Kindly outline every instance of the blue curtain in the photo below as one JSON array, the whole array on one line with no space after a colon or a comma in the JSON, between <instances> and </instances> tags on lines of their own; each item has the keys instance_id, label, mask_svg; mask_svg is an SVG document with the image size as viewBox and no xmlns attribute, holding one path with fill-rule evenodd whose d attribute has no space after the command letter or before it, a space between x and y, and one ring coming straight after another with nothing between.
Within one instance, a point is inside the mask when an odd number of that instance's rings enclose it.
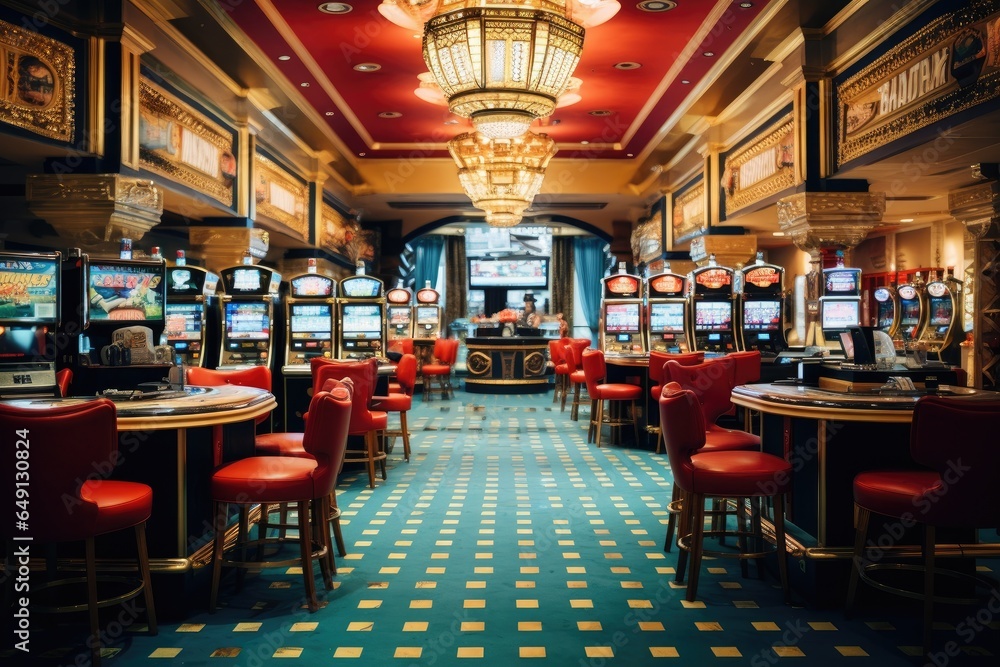
<instances>
[{"instance_id":1,"label":"blue curtain","mask_svg":"<svg viewBox=\"0 0 1000 667\"><path fill-rule=\"evenodd\" d=\"M581 288L579 296L582 309L588 326L595 332L598 328L600 313L601 289L600 280L605 276L605 257L604 248L606 242L597 238L584 238L576 237L574 241L574 261L576 272L579 277Z\"/></svg>"},{"instance_id":2,"label":"blue curtain","mask_svg":"<svg viewBox=\"0 0 1000 667\"><path fill-rule=\"evenodd\" d=\"M436 289L436 285L440 268L444 246L444 237L429 235L421 238L415 245L415 289L419 290L425 286L425 282L429 280L432 287Z\"/></svg>"}]
</instances>

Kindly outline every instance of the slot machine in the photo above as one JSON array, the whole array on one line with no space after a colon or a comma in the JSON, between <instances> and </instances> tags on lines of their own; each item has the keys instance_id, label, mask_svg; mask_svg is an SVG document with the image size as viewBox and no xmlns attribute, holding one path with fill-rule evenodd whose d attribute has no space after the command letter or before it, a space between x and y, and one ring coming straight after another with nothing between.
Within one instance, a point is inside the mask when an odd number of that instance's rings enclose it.
<instances>
[{"instance_id":1,"label":"slot machine","mask_svg":"<svg viewBox=\"0 0 1000 667\"><path fill-rule=\"evenodd\" d=\"M650 277L647 281L646 350L671 353L689 352L688 329L688 312L687 277L669 272L669 265L665 272Z\"/></svg>"},{"instance_id":2,"label":"slot machine","mask_svg":"<svg viewBox=\"0 0 1000 667\"><path fill-rule=\"evenodd\" d=\"M923 322L924 304L921 294L921 288L916 284L902 284L897 289L899 304L899 322L896 339L901 341L903 347L907 347L910 342L916 339L920 331L920 327Z\"/></svg>"},{"instance_id":3,"label":"slot machine","mask_svg":"<svg viewBox=\"0 0 1000 667\"><path fill-rule=\"evenodd\" d=\"M954 294L945 281L933 280L925 285L923 298L926 315L917 340L927 344L928 351L939 353L950 344L952 338L956 320L956 300Z\"/></svg>"},{"instance_id":4,"label":"slot machine","mask_svg":"<svg viewBox=\"0 0 1000 667\"><path fill-rule=\"evenodd\" d=\"M426 281L425 286L416 293L416 303L413 309L413 337L419 339L435 339L441 336L443 325L443 312L440 304L440 293L430 286L430 281Z\"/></svg>"},{"instance_id":5,"label":"slot machine","mask_svg":"<svg viewBox=\"0 0 1000 667\"><path fill-rule=\"evenodd\" d=\"M287 374L290 367L301 367L309 374L310 360L317 356L331 358L333 353L335 299L336 283L332 278L311 272L292 277L288 282L290 290L285 298L287 330L283 373Z\"/></svg>"},{"instance_id":6,"label":"slot machine","mask_svg":"<svg viewBox=\"0 0 1000 667\"><path fill-rule=\"evenodd\" d=\"M876 311L875 327L884 332L892 338L896 337L900 327L900 303L897 290L890 286L875 288L873 295L877 305Z\"/></svg>"},{"instance_id":7,"label":"slot machine","mask_svg":"<svg viewBox=\"0 0 1000 667\"><path fill-rule=\"evenodd\" d=\"M209 314L215 306L215 295L219 276L203 268L187 265L183 257L183 251L178 251L178 264L165 270L167 277L164 332L161 341L174 348L176 358L181 364L193 366L207 366L214 362L208 356L214 356L214 350L206 343L211 339L213 348L218 332L209 333Z\"/></svg>"},{"instance_id":8,"label":"slot machine","mask_svg":"<svg viewBox=\"0 0 1000 667\"><path fill-rule=\"evenodd\" d=\"M404 287L401 279L395 288L388 290L386 294L387 309L387 336L390 347L394 341L404 339L413 338L413 325L412 294L410 290Z\"/></svg>"},{"instance_id":9,"label":"slot machine","mask_svg":"<svg viewBox=\"0 0 1000 667\"><path fill-rule=\"evenodd\" d=\"M361 359L385 356L386 325L386 300L383 293L383 283L379 279L363 275L355 275L342 279L339 284L339 295L337 299L337 313L338 328L335 348L336 358L343 359Z\"/></svg>"},{"instance_id":10,"label":"slot machine","mask_svg":"<svg viewBox=\"0 0 1000 667\"><path fill-rule=\"evenodd\" d=\"M221 270L220 275L224 293L220 300L222 333L218 369L231 369L249 366L271 366L274 341L273 329L274 307L281 279L280 274L269 268L258 265L245 264Z\"/></svg>"},{"instance_id":11,"label":"slot machine","mask_svg":"<svg viewBox=\"0 0 1000 667\"><path fill-rule=\"evenodd\" d=\"M758 253L756 263L741 269L740 322L741 349L746 351L759 350L763 360L773 361L787 346L784 333L783 267L765 263L762 253Z\"/></svg>"},{"instance_id":12,"label":"slot machine","mask_svg":"<svg viewBox=\"0 0 1000 667\"><path fill-rule=\"evenodd\" d=\"M39 397L59 396L56 378L56 334L59 322L61 255L57 253L29 253L1 252L0 257L0 398Z\"/></svg>"},{"instance_id":13,"label":"slot machine","mask_svg":"<svg viewBox=\"0 0 1000 667\"><path fill-rule=\"evenodd\" d=\"M840 334L848 331L850 327L861 326L861 270L856 268L846 268L841 263L836 267L823 269L823 294L820 298L820 321L822 333L828 347L840 347Z\"/></svg>"},{"instance_id":14,"label":"slot machine","mask_svg":"<svg viewBox=\"0 0 1000 667\"><path fill-rule=\"evenodd\" d=\"M643 299L643 280L638 276L625 273L625 263L620 263L619 272L602 279L602 295L599 344L606 356L638 357L646 354L642 321Z\"/></svg>"},{"instance_id":15,"label":"slot machine","mask_svg":"<svg viewBox=\"0 0 1000 667\"><path fill-rule=\"evenodd\" d=\"M691 309L691 337L694 351L703 351L723 354L738 351L734 324L734 269L718 266L712 255L708 266L694 270L691 275L690 305Z\"/></svg>"}]
</instances>

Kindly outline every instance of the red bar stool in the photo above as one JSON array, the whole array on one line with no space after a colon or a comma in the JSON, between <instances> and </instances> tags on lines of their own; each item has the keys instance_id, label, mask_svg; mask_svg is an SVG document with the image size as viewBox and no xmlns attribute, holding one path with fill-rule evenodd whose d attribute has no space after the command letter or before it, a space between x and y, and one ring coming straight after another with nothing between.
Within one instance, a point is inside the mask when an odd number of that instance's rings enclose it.
<instances>
[{"instance_id":1,"label":"red bar stool","mask_svg":"<svg viewBox=\"0 0 1000 667\"><path fill-rule=\"evenodd\" d=\"M318 559L327 591L332 589L332 551L329 532L326 527L329 522L329 496L333 491L346 449L351 401L347 391L342 388L333 393L320 392L312 398L302 446L309 457L277 456L249 457L223 465L212 476L211 487L214 509L213 571L209 610L215 612L222 567L226 566L258 571L263 568L299 565L302 570L308 607L312 613L319 608L313 571L313 561ZM263 505L296 503L300 553L297 559L267 562L225 559L225 534L228 522L228 504L238 504L240 511L240 533L236 543L228 552L244 551L249 541L245 517L251 505L259 503ZM266 542L268 538L264 535L255 542Z\"/></svg>"},{"instance_id":2,"label":"red bar stool","mask_svg":"<svg viewBox=\"0 0 1000 667\"><path fill-rule=\"evenodd\" d=\"M399 413L400 429L396 430L387 430L383 433L386 438L390 437L401 436L404 447L404 457L407 462L410 458L410 443L407 422L407 413L412 407L412 397L416 380L416 357L412 354L404 354L397 363L396 379L401 391L391 391L387 396L373 396L373 406L387 413Z\"/></svg>"},{"instance_id":3,"label":"red bar stool","mask_svg":"<svg viewBox=\"0 0 1000 667\"><path fill-rule=\"evenodd\" d=\"M706 426L700 402L693 391L682 389L678 383L670 382L664 388L659 404L664 439L674 477L674 482L684 493L679 545L683 550L679 557L676 575L677 582L683 581L687 552L691 552L691 567L686 598L690 603L696 599L705 535L721 535L725 530L704 531L705 501L709 498L736 498L740 525L737 530L742 548L747 537L762 540L760 522L761 511L757 506L762 497L772 497L774 503L773 522L781 583L787 603L789 597L784 520L784 496L791 484L791 465L782 458L755 451L723 451L705 452ZM739 553L715 552L716 556L761 559L770 552L764 550L749 552L741 548ZM747 500L754 508L750 528L742 527Z\"/></svg>"},{"instance_id":4,"label":"red bar stool","mask_svg":"<svg viewBox=\"0 0 1000 667\"><path fill-rule=\"evenodd\" d=\"M565 397L568 386L569 378L569 367L566 362L564 349L568 339L560 339L556 340L550 340L548 343L550 358L553 364L553 369L555 376L555 381L553 395L553 403L558 403L561 399L565 404Z\"/></svg>"},{"instance_id":5,"label":"red bar stool","mask_svg":"<svg viewBox=\"0 0 1000 667\"><path fill-rule=\"evenodd\" d=\"M684 365L692 365L704 362L704 352L678 353L666 353L653 350L649 354L649 360L648 373L651 386L650 393L653 400L658 401L662 392L664 367L666 362L672 360ZM657 424L647 424L647 433L655 433L657 437L655 454L660 454L662 443L662 433L658 421L658 414L656 414Z\"/></svg>"},{"instance_id":6,"label":"red bar stool","mask_svg":"<svg viewBox=\"0 0 1000 667\"><path fill-rule=\"evenodd\" d=\"M759 350L752 350L732 353L726 356L734 361L734 376L733 385L737 386L759 382L761 377L761 354ZM753 432L751 416L751 410L742 410L743 416L743 431ZM734 404L730 414L737 415L737 409Z\"/></svg>"},{"instance_id":7,"label":"red bar stool","mask_svg":"<svg viewBox=\"0 0 1000 667\"><path fill-rule=\"evenodd\" d=\"M432 393L436 391L441 393L442 398L450 398L452 394L451 377L452 369L457 357L459 342L457 338L437 338L433 350L434 363L426 363L422 365L421 371L423 386L423 399L427 401L432 400ZM436 377L438 387L433 389L433 381Z\"/></svg>"},{"instance_id":8,"label":"red bar stool","mask_svg":"<svg viewBox=\"0 0 1000 667\"><path fill-rule=\"evenodd\" d=\"M583 371L582 362L582 352L590 346L590 339L570 339L570 344L564 347L564 356L568 369L569 384L574 387L574 393L571 405L571 419L577 422L579 413L579 405L590 403L589 396L581 398L581 387L586 388L586 377ZM565 410L566 395L564 395L561 411Z\"/></svg>"},{"instance_id":9,"label":"red bar stool","mask_svg":"<svg viewBox=\"0 0 1000 667\"><path fill-rule=\"evenodd\" d=\"M1000 526L1000 507L992 500L1000 480L1000 448L996 445L1000 426L1000 399L978 400L969 398L924 396L917 401L912 416L910 432L910 451L913 461L924 469L903 471L864 472L857 475L853 483L856 535L847 600L848 612L853 606L859 578L880 590L923 601L923 652L930 657L933 603L982 604L975 598L943 597L936 593L935 574L968 578L972 576L935 568L937 528L994 529ZM922 565L878 563L867 560L869 523L873 513L894 519L894 524L906 527L918 524L923 526ZM923 591L901 590L876 580L870 573L883 569L907 569L923 571ZM986 587L995 589L996 581L986 581ZM882 539L870 543L882 546Z\"/></svg>"},{"instance_id":10,"label":"red bar stool","mask_svg":"<svg viewBox=\"0 0 1000 667\"><path fill-rule=\"evenodd\" d=\"M68 368L60 369L56 374L56 383L61 397L68 397L73 378L73 374L72 370Z\"/></svg>"},{"instance_id":11,"label":"red bar stool","mask_svg":"<svg viewBox=\"0 0 1000 667\"><path fill-rule=\"evenodd\" d=\"M0 402L0 432L8 439L3 467L4 483L10 507L15 508L15 461L20 460L19 451L30 455L30 516L27 530L14 533L14 518L2 522L8 560L13 557L14 538L32 537L34 544L84 541L85 545L85 576L58 579L45 583L31 582L32 614L88 611L90 631L89 642L92 663L99 666L101 653L99 610L144 595L150 635L158 634L146 541L145 525L151 514L153 493L149 486L139 483L106 479L93 479L95 462L117 461L119 453L116 407L109 399L97 399L43 410L17 408ZM123 583L122 577L97 576L94 538L130 528L134 529L137 553L138 587L110 598L98 598L99 584ZM44 604L42 591L47 588L86 582L87 598L86 603L52 607ZM26 433L23 440L15 440L21 432Z\"/></svg>"},{"instance_id":12,"label":"red bar stool","mask_svg":"<svg viewBox=\"0 0 1000 667\"><path fill-rule=\"evenodd\" d=\"M588 442L591 441L590 434L592 430L596 434L596 445L600 448L602 427L606 424L611 427L612 437L615 428L630 424L633 426L636 442L639 440L637 402L644 394L641 386L623 383L606 383L607 374L603 350L585 350L582 355L583 369L586 379L587 389L591 399L591 408L590 427L588 431ZM630 402L630 415L627 417L622 414L622 404L626 401ZM605 418L604 402L609 401L608 414Z\"/></svg>"},{"instance_id":13,"label":"red bar stool","mask_svg":"<svg viewBox=\"0 0 1000 667\"><path fill-rule=\"evenodd\" d=\"M195 386L211 386L232 385L253 387L271 392L272 387L270 370L265 366L255 366L241 369L225 370L208 369L201 367L188 367L186 375L186 383ZM213 426L213 460L215 465L221 464L222 460L223 432L222 426ZM269 419L269 414L263 414L256 418L254 423L258 425ZM255 440L255 452L259 444L259 435Z\"/></svg>"}]
</instances>

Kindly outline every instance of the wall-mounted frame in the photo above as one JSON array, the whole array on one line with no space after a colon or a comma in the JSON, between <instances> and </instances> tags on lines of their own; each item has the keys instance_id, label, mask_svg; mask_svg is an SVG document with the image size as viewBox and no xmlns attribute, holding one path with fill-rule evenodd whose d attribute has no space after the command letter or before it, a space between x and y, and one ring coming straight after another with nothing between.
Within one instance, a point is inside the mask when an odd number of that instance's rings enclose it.
<instances>
[{"instance_id":1,"label":"wall-mounted frame","mask_svg":"<svg viewBox=\"0 0 1000 667\"><path fill-rule=\"evenodd\" d=\"M672 228L673 226L673 240L675 244L687 241L707 231L707 221L705 195L705 186L703 178L699 175L696 179L674 194Z\"/></svg>"},{"instance_id":2,"label":"wall-mounted frame","mask_svg":"<svg viewBox=\"0 0 1000 667\"><path fill-rule=\"evenodd\" d=\"M727 216L739 210L765 200L795 186L795 124L791 111L756 134L742 145L726 155L722 171L721 187Z\"/></svg>"},{"instance_id":3,"label":"wall-mounted frame","mask_svg":"<svg viewBox=\"0 0 1000 667\"><path fill-rule=\"evenodd\" d=\"M309 238L309 192L307 184L292 174L276 162L259 150L254 154L253 171L253 187L256 206L255 220L266 218L284 227L298 235L306 242Z\"/></svg>"},{"instance_id":4,"label":"wall-mounted frame","mask_svg":"<svg viewBox=\"0 0 1000 667\"><path fill-rule=\"evenodd\" d=\"M74 49L68 45L0 20L0 56L4 73L0 80L0 121L42 136L65 142L72 142L74 138L75 70Z\"/></svg>"}]
</instances>

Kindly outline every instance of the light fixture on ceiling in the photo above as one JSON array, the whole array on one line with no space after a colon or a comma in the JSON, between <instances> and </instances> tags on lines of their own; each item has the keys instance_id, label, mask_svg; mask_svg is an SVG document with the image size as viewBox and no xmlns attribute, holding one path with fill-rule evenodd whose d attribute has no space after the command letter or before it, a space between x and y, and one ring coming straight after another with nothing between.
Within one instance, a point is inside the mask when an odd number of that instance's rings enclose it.
<instances>
[{"instance_id":1,"label":"light fixture on ceiling","mask_svg":"<svg viewBox=\"0 0 1000 667\"><path fill-rule=\"evenodd\" d=\"M378 7L378 12L385 18L396 25L419 33L423 28L424 23L432 16L437 13L440 0L383 0Z\"/></svg>"},{"instance_id":2,"label":"light fixture on ceiling","mask_svg":"<svg viewBox=\"0 0 1000 667\"><path fill-rule=\"evenodd\" d=\"M901 218L900 221L902 223L906 223L913 222L914 220L914 218Z\"/></svg>"},{"instance_id":3,"label":"light fixture on ceiling","mask_svg":"<svg viewBox=\"0 0 1000 667\"><path fill-rule=\"evenodd\" d=\"M419 86L413 91L414 95L426 102L441 106L448 106L448 100L430 72L418 73ZM580 92L583 81L576 77L570 77L566 89L557 97L555 108L563 108L575 104L582 100Z\"/></svg>"},{"instance_id":4,"label":"light fixture on ceiling","mask_svg":"<svg viewBox=\"0 0 1000 667\"><path fill-rule=\"evenodd\" d=\"M318 7L319 11L329 14L340 15L349 13L353 10L353 6L349 4L340 2L323 2Z\"/></svg>"},{"instance_id":5,"label":"light fixture on ceiling","mask_svg":"<svg viewBox=\"0 0 1000 667\"><path fill-rule=\"evenodd\" d=\"M353 66L353 70L361 72L372 72L377 71L381 69L381 65L377 63L368 62L364 63L360 63Z\"/></svg>"},{"instance_id":6,"label":"light fixture on ceiling","mask_svg":"<svg viewBox=\"0 0 1000 667\"><path fill-rule=\"evenodd\" d=\"M516 226L540 189L548 163L557 151L554 140L545 135L527 132L522 136L511 139L491 139L479 133L462 133L448 142L449 151L459 168L458 175L463 188L474 206L486 211L486 223L496 227L511 227Z\"/></svg>"}]
</instances>

